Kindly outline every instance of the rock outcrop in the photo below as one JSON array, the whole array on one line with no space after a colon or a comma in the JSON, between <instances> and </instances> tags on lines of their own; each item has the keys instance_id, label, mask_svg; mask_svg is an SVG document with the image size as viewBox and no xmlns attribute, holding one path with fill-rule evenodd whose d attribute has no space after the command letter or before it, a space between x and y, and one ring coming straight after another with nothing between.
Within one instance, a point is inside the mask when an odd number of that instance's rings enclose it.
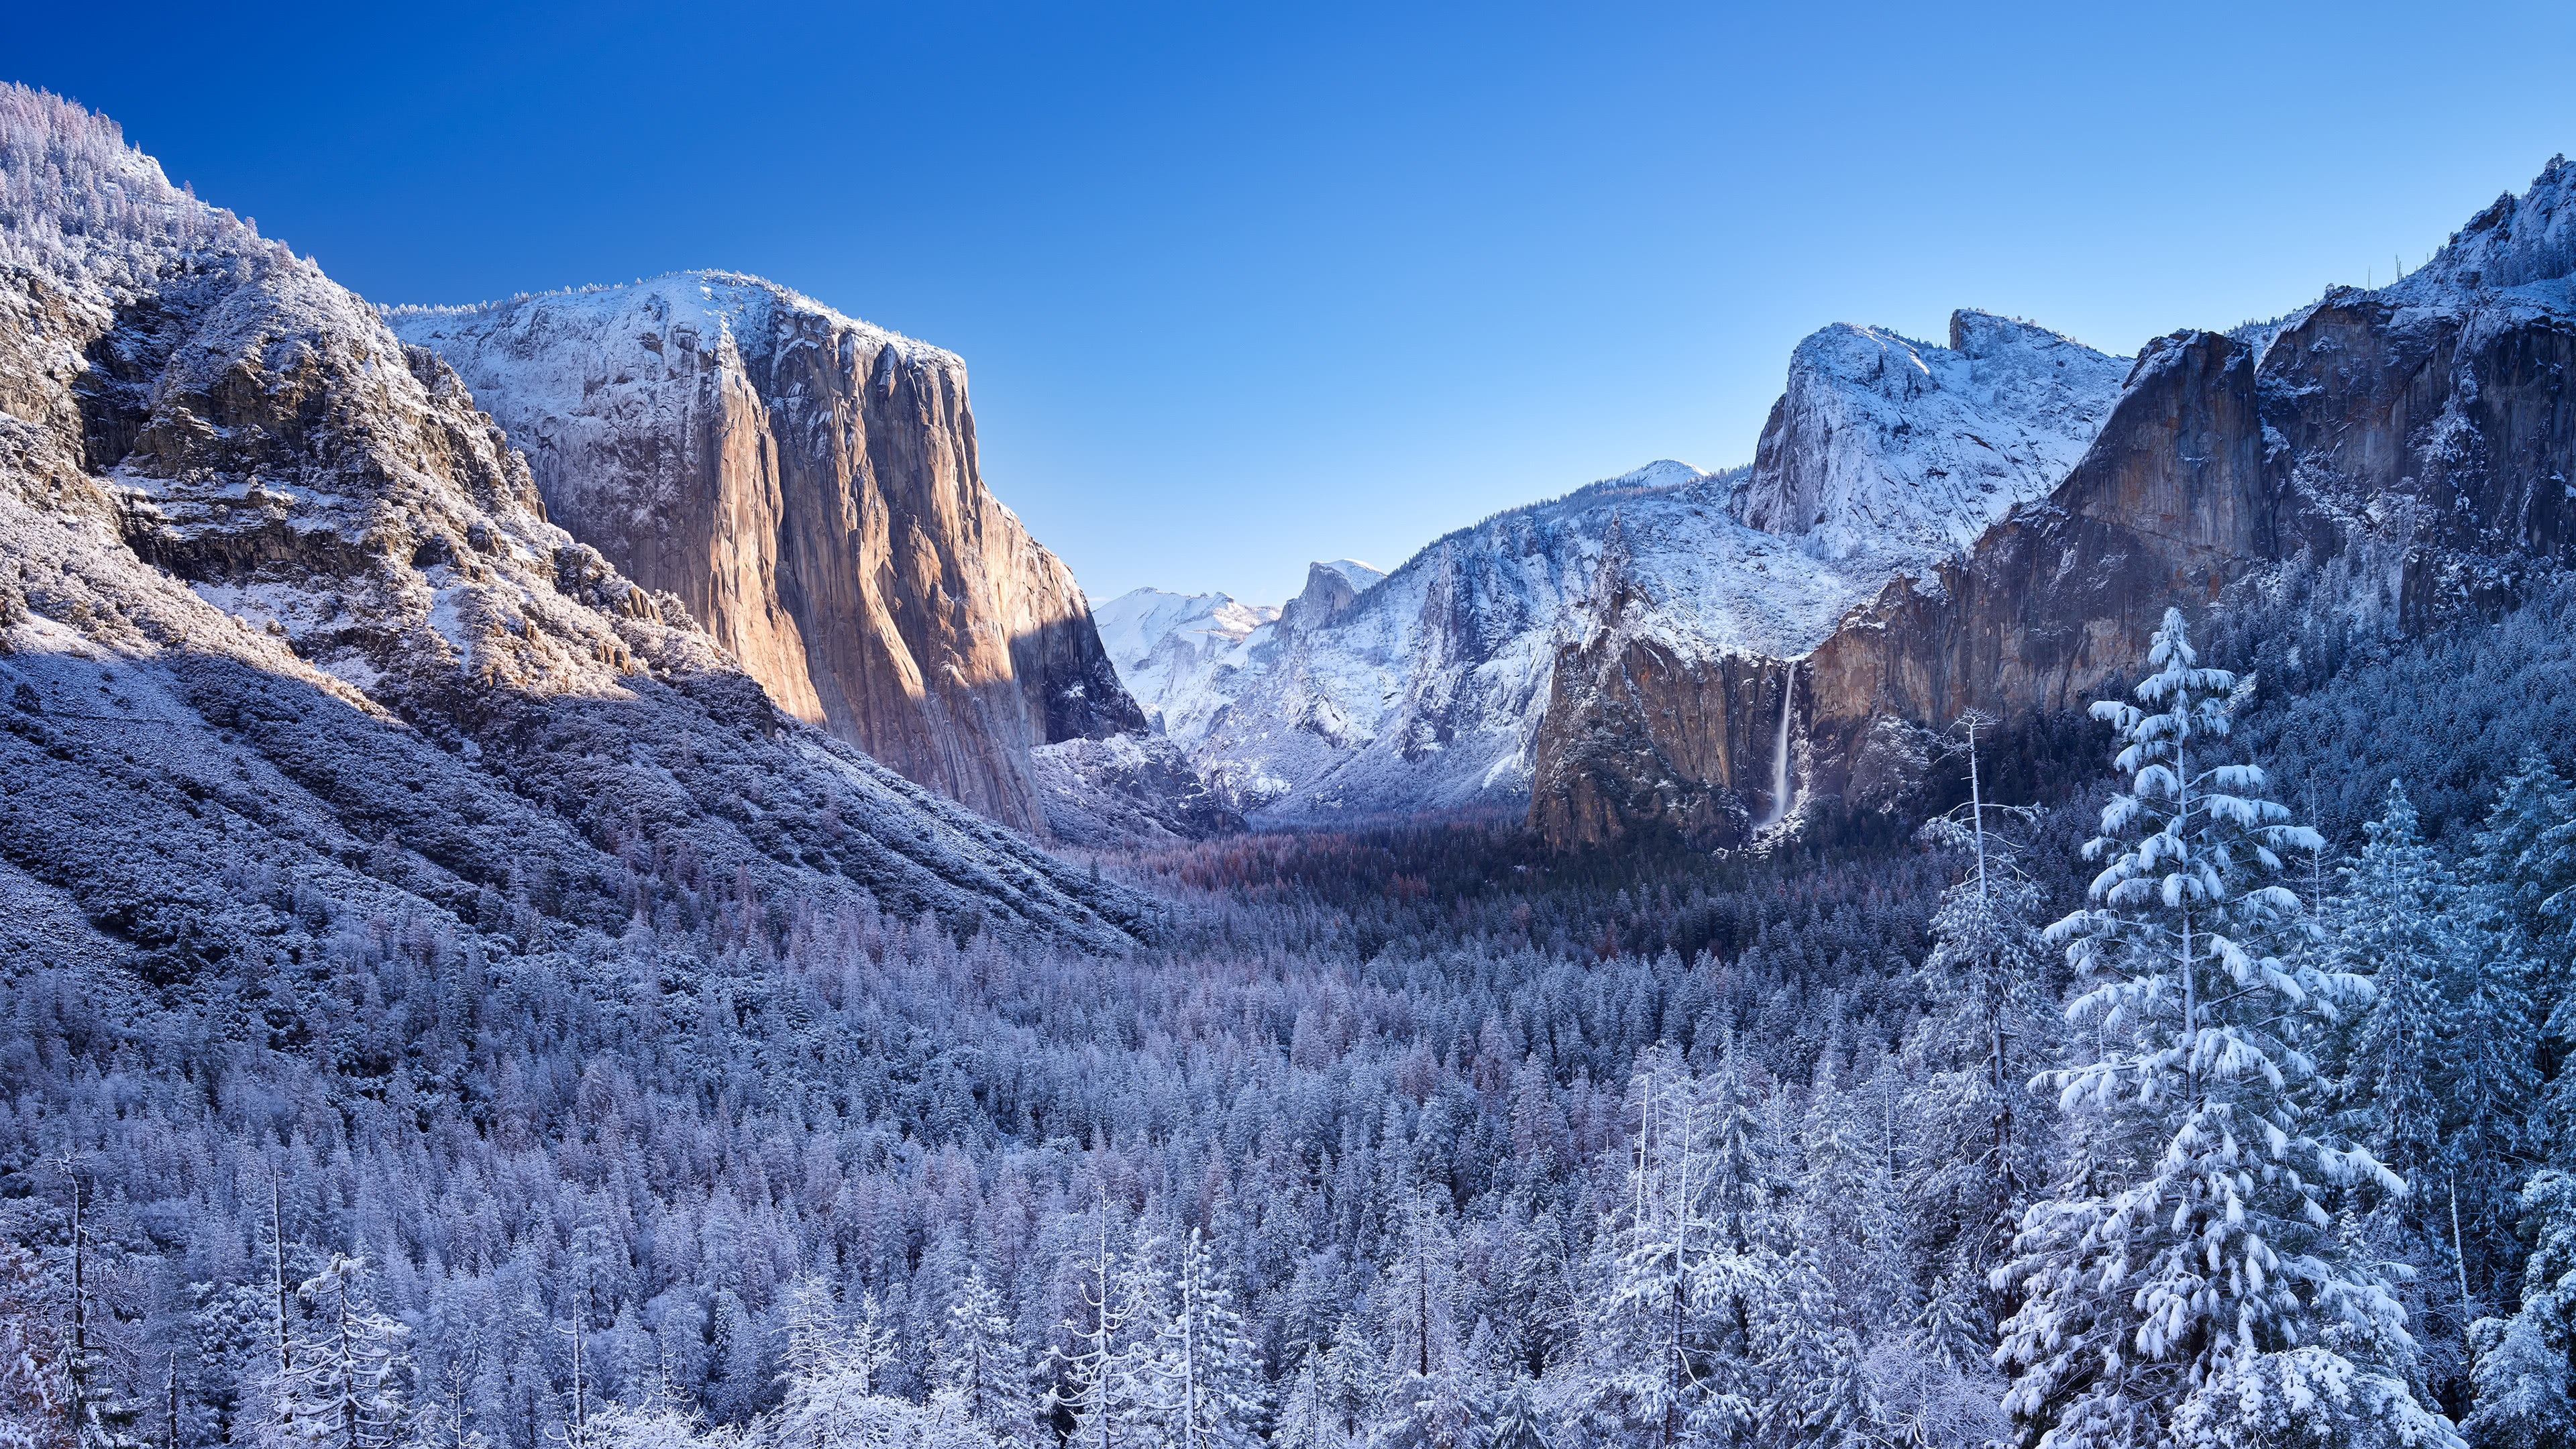
<instances>
[{"instance_id":1,"label":"rock outcrop","mask_svg":"<svg viewBox=\"0 0 2576 1449\"><path fill-rule=\"evenodd\" d=\"M1087 847L1149 847L1240 832L1246 820L1217 797L1177 745L1162 735L1119 734L1102 739L1077 739L1039 747L1033 755L1035 773L1050 832L1064 844Z\"/></svg>"},{"instance_id":2,"label":"rock outcrop","mask_svg":"<svg viewBox=\"0 0 2576 1449\"><path fill-rule=\"evenodd\" d=\"M474 970L583 939L592 951L641 921L712 951L757 945L792 922L919 920L1123 950L1152 908L783 715L668 595L646 591L544 517L535 480L443 361L394 337L375 311L289 251L177 190L107 122L51 96L0 86L0 585L0 864L18 904L88 921L137 968L176 981L206 962L244 958L301 973L334 923L445 940Z\"/></svg>"},{"instance_id":3,"label":"rock outcrop","mask_svg":"<svg viewBox=\"0 0 2576 1449\"><path fill-rule=\"evenodd\" d=\"M983 484L963 363L952 354L848 318L773 283L731 274L692 271L621 286L525 297L468 308L402 308L388 314L397 333L446 360L523 451L551 516L630 579L675 596L781 705L919 782L1017 829L1043 834L1047 817L1030 756L1039 745L1143 731L1147 723L1110 664L1073 576Z\"/></svg>"},{"instance_id":4,"label":"rock outcrop","mask_svg":"<svg viewBox=\"0 0 2576 1449\"><path fill-rule=\"evenodd\" d=\"M1854 791L1889 723L1937 726L1972 708L2005 714L2078 707L2112 676L2134 669L2146 633L2167 606L2203 610L2236 592L2299 588L2350 616L2416 631L2508 603L2531 573L2576 562L2576 400L2565 381L2576 364L2576 169L2556 159L2528 192L2484 210L2424 269L2378 292L2341 288L2281 322L2226 334L2180 331L2144 349L2098 434L2050 494L2015 508L1965 552L1890 581L1810 650L1797 651L1795 758L1799 792L1818 798ZM1716 839L1711 825L1756 782L1743 748L1777 702L1735 682L1760 661L1667 663L1642 650L1575 643L1560 654L1541 769L1555 796L1534 802L1532 820L1562 845L1604 840L1649 822ZM1766 454L1787 458L1819 445L1789 430L1765 440ZM1781 477L1831 476L1831 468L1782 464Z\"/></svg>"},{"instance_id":5,"label":"rock outcrop","mask_svg":"<svg viewBox=\"0 0 2576 1449\"><path fill-rule=\"evenodd\" d=\"M1832 558L1909 549L1932 558L1967 549L2015 504L2045 495L2078 461L2118 399L2128 361L2100 353L2042 327L1964 309L1952 315L1947 348L1916 342L1881 329L1836 325L1811 335L1793 353L1787 388L1770 415L1736 507L1743 522Z\"/></svg>"}]
</instances>

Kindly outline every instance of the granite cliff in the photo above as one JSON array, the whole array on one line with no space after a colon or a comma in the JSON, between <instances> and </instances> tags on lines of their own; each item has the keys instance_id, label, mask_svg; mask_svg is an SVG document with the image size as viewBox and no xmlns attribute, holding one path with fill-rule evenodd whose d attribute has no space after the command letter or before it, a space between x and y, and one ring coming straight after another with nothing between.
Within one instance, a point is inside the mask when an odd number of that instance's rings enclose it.
<instances>
[{"instance_id":1,"label":"granite cliff","mask_svg":"<svg viewBox=\"0 0 2576 1449\"><path fill-rule=\"evenodd\" d=\"M690 271L620 286L532 296L465 308L399 308L387 314L396 333L445 360L523 452L551 517L644 587L671 593L783 708L951 798L1033 835L1049 829L1031 752L1042 746L1142 732L1147 722L1112 668L1072 575L983 484L964 365L955 355L845 317L782 286L734 274Z\"/></svg>"}]
</instances>

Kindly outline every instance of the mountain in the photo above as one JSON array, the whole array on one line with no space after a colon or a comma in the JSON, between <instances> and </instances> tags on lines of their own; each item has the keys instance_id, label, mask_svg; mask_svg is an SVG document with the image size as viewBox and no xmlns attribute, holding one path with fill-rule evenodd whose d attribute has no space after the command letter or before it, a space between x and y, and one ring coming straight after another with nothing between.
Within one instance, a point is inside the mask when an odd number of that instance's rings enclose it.
<instances>
[{"instance_id":1,"label":"mountain","mask_svg":"<svg viewBox=\"0 0 2576 1449\"><path fill-rule=\"evenodd\" d=\"M1966 551L1889 581L1827 636L1783 649L1670 655L1602 633L1560 651L1532 820L1561 844L1603 840L1649 823L1720 838L1735 835L1770 793L1771 761L1755 746L1782 718L1778 683L1795 671L1794 740L1772 753L1794 761L1799 794L1867 796L1900 785L1910 734L1978 709L2007 716L2077 708L2110 678L2136 668L2141 641L2168 606L2200 611L2226 600L2305 599L2307 609L2410 633L2495 613L2576 554L2576 415L2564 378L2576 359L2576 169L2556 158L2524 195L2499 198L2414 274L2376 292L2341 287L2281 321L2226 333L2180 330L2144 348L2082 457L2044 497L2021 500ZM1798 460L1835 449L1843 433L1807 425L1785 402L1764 442L1765 455ZM1938 429L1941 412L1906 399L1898 421ZM1781 478L1831 476L1831 470L1783 462ZM1830 489L1784 486L1774 496L1801 499Z\"/></svg>"},{"instance_id":2,"label":"mountain","mask_svg":"<svg viewBox=\"0 0 2576 1449\"><path fill-rule=\"evenodd\" d=\"M1280 607L1246 604L1225 593L1182 595L1146 586L1095 604L1094 615L1104 646L1125 685L1145 709L1157 732L1164 730L1163 709L1165 702L1202 692L1215 663L1250 634L1280 617Z\"/></svg>"},{"instance_id":3,"label":"mountain","mask_svg":"<svg viewBox=\"0 0 2576 1449\"><path fill-rule=\"evenodd\" d=\"M1808 652L1888 583L1967 549L1994 520L2056 485L2109 413L2128 364L2029 323L1962 310L1945 348L1869 328L1833 326L1802 342L1752 467L1714 475L1670 459L1444 536L1380 581L1317 564L1302 595L1266 626L1212 633L1175 605L1160 636L1145 623L1165 616L1131 605L1146 650L1112 651L1130 685L1217 790L1259 820L1306 821L1429 810L1529 808L1559 836L1573 817L1607 820L1635 807L1595 797L1596 782L1669 768L1634 756L1635 711L1671 711L1676 692L1722 700L1709 722L1663 732L1698 754L1686 768L1729 775L1738 759L1772 760L1773 734L1744 724L1748 708L1779 719L1777 669L1730 666L1709 676L1707 661L1775 659ZM1732 807L1704 792L1661 808L1706 830Z\"/></svg>"},{"instance_id":4,"label":"mountain","mask_svg":"<svg viewBox=\"0 0 2576 1449\"><path fill-rule=\"evenodd\" d=\"M936 916L950 927L1127 949L1154 911L1141 897L1084 874L786 714L677 597L647 590L547 518L536 479L452 370L303 258L179 190L109 122L41 92L0 88L0 558L0 894L20 918L46 921L65 958L128 962L167 982L212 964L310 962L337 931L425 931L493 963L658 932L702 957L773 923Z\"/></svg>"},{"instance_id":5,"label":"mountain","mask_svg":"<svg viewBox=\"0 0 2576 1449\"><path fill-rule=\"evenodd\" d=\"M1946 348L1918 342L1878 329L1835 324L1805 339L1793 353L1787 387L1767 423L1736 512L1749 527L1800 541L1827 558L1904 549L1929 557L1967 549L2016 503L2042 496L2074 466L2108 415L2129 365L2040 327L1982 312L1963 310L1953 314Z\"/></svg>"},{"instance_id":6,"label":"mountain","mask_svg":"<svg viewBox=\"0 0 2576 1449\"><path fill-rule=\"evenodd\" d=\"M964 364L952 353L864 324L769 281L727 273L684 272L637 282L454 308L395 308L386 314L397 335L445 360L523 452L550 516L644 587L671 592L784 708L931 788L1024 832L1048 830L1031 751L1042 745L1141 732L1146 721L1110 666L1073 575L982 482Z\"/></svg>"}]
</instances>

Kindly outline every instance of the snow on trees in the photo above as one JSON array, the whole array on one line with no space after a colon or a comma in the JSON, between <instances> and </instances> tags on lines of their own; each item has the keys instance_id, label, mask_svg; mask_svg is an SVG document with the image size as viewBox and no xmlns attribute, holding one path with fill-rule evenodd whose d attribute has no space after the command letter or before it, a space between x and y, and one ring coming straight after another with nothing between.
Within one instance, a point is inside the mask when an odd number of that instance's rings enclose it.
<instances>
[{"instance_id":1,"label":"snow on trees","mask_svg":"<svg viewBox=\"0 0 2576 1449\"><path fill-rule=\"evenodd\" d=\"M375 1307L366 1260L334 1253L321 1271L301 1281L293 1295L303 1311L300 1331L290 1334L272 1390L274 1444L302 1449L391 1449L405 1432L409 1329Z\"/></svg>"},{"instance_id":2,"label":"snow on trees","mask_svg":"<svg viewBox=\"0 0 2576 1449\"><path fill-rule=\"evenodd\" d=\"M2361 1376L2371 1397L2413 1403L2402 1376L2410 1341L2389 1286L2343 1249L2328 1202L2331 1189L2359 1183L2402 1194L2406 1185L2368 1153L2326 1135L2315 1052L2370 992L2366 979L2325 962L2298 895L2275 882L2289 852L2321 849L2320 838L2261 795L2262 769L2217 758L2253 682L2198 663L2178 609L2154 633L2136 704L2103 701L2091 712L2113 727L2127 790L2112 799L2085 857L2106 861L2083 907L2048 928L2081 979L2067 1013L2082 1047L2072 1064L2047 1074L2074 1122L2075 1150L2049 1195L2031 1205L1995 1285L2019 1296L1997 1356L2017 1373L2004 1403L2050 1449L2161 1443L2172 1432L2261 1434L2265 1393Z\"/></svg>"}]
</instances>

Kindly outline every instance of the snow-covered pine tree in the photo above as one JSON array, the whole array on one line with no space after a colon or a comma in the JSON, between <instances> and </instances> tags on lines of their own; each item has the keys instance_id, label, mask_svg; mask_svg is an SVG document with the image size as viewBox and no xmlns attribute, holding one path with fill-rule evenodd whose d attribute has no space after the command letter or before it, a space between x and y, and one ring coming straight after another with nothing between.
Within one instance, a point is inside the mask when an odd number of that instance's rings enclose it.
<instances>
[{"instance_id":1,"label":"snow-covered pine tree","mask_svg":"<svg viewBox=\"0 0 2576 1449\"><path fill-rule=\"evenodd\" d=\"M1745 1330L1768 1285L1756 1222L1765 1190L1758 1118L1730 1040L1714 1081L1701 1083L1661 1048L1642 1056L1631 1085L1636 1136L1620 1205L1595 1240L1601 1291L1586 1324L1587 1415L1597 1433L1662 1447L1748 1433L1759 1417L1750 1377L1756 1351Z\"/></svg>"},{"instance_id":2,"label":"snow-covered pine tree","mask_svg":"<svg viewBox=\"0 0 2576 1449\"><path fill-rule=\"evenodd\" d=\"M1858 1335L1844 1321L1848 1306L1841 1302L1812 1241L1835 1241L1829 1235L1800 1232L1794 1216L1787 1236L1793 1244L1774 1263L1753 1317L1758 1358L1754 1442L1775 1449L1847 1445L1868 1422L1865 1386L1860 1373L1864 1349ZM1901 1304L1895 1319L1903 1321Z\"/></svg>"},{"instance_id":3,"label":"snow-covered pine tree","mask_svg":"<svg viewBox=\"0 0 2576 1449\"><path fill-rule=\"evenodd\" d=\"M769 1420L768 1440L778 1449L882 1449L907 1444L919 1434L919 1406L877 1390L877 1379L892 1357L893 1346L873 1294L863 1295L860 1310L846 1330L840 1328L828 1286L811 1276L793 1284L788 1295L786 1365L780 1377L786 1393Z\"/></svg>"},{"instance_id":4,"label":"snow-covered pine tree","mask_svg":"<svg viewBox=\"0 0 2576 1449\"><path fill-rule=\"evenodd\" d=\"M1831 1261L1818 1264L1831 1282L1833 1300L1856 1315L1860 1304L1879 1322L1908 1320L1916 1307L1915 1275L1909 1257L1911 1231L1900 1189L1905 1168L1906 1090L1893 1058L1876 1053L1866 1080L1845 1083L1833 1067L1840 1048L1830 1047L1819 1064L1801 1135L1803 1168L1795 1184L1781 1246L1830 1241L1842 1246Z\"/></svg>"},{"instance_id":5,"label":"snow-covered pine tree","mask_svg":"<svg viewBox=\"0 0 2576 1449\"><path fill-rule=\"evenodd\" d=\"M2423 841L2416 811L2401 784L2393 780L2360 856L2340 872L2344 889L2331 904L2329 953L2336 967L2371 980L2375 992L2344 1053L2338 1095L2352 1134L2416 1188L2410 1196L2383 1200L2374 1215L2397 1254L2434 1267L2416 1285L2445 1327L2438 1341L2457 1353L2481 1301L2492 1304L2511 1290L2497 1281L2520 1258L2511 1236L2527 1143L2523 1127L2536 1095L2536 1028L2521 982L2522 961L2510 932L2499 930L2436 850Z\"/></svg>"},{"instance_id":6,"label":"snow-covered pine tree","mask_svg":"<svg viewBox=\"0 0 2576 1449\"><path fill-rule=\"evenodd\" d=\"M1157 1290L1165 1305L1152 1342L1140 1344L1139 1395L1153 1405L1161 1440L1177 1449L1254 1449L1264 1417L1266 1390L1255 1346L1247 1339L1231 1293L1198 1228L1179 1240ZM1172 1238L1161 1237L1157 1246L1170 1245Z\"/></svg>"},{"instance_id":7,"label":"snow-covered pine tree","mask_svg":"<svg viewBox=\"0 0 2576 1449\"><path fill-rule=\"evenodd\" d=\"M1035 1405L1029 1388L1027 1359L1013 1335L999 1295L978 1266L971 1266L955 1291L935 1356L933 1378L938 1389L957 1395L964 1415L996 1441L1017 1444L1035 1443Z\"/></svg>"},{"instance_id":8,"label":"snow-covered pine tree","mask_svg":"<svg viewBox=\"0 0 2576 1449\"><path fill-rule=\"evenodd\" d=\"M1132 1413L1139 1398L1130 1367L1136 1309L1129 1296L1132 1280L1111 1250L1109 1211L1105 1198L1095 1207L1088 1253L1082 1267L1080 1315L1060 1324L1061 1341L1050 1348L1050 1380L1044 1404L1048 1414L1069 1416L1074 1427L1064 1441L1069 1449L1120 1449L1122 1426Z\"/></svg>"},{"instance_id":9,"label":"snow-covered pine tree","mask_svg":"<svg viewBox=\"0 0 2576 1449\"><path fill-rule=\"evenodd\" d=\"M1456 1322L1457 1246L1451 1222L1420 1187L1404 1190L1396 1210L1393 1256L1381 1271L1376 1287L1376 1305L1383 1330L1385 1372L1378 1415L1368 1440L1375 1449L1473 1449L1476 1427L1484 1417L1482 1366L1468 1355Z\"/></svg>"},{"instance_id":10,"label":"snow-covered pine tree","mask_svg":"<svg viewBox=\"0 0 2576 1449\"><path fill-rule=\"evenodd\" d=\"M2523 756L2478 833L2472 880L2478 903L2503 939L2502 955L2525 963L2522 982L2528 1010L2544 1025L2537 1050L2548 1067L2547 1110L2535 1114L2536 1146L2561 1161L2576 1160L2576 1073L2565 1065L2576 1058L2576 789L2536 750Z\"/></svg>"},{"instance_id":11,"label":"snow-covered pine tree","mask_svg":"<svg viewBox=\"0 0 2576 1449\"><path fill-rule=\"evenodd\" d=\"M2533 1249L2526 1263L2520 1309L2509 1317L2484 1319L2472 1329L2478 1352L2473 1381L2473 1406L2462 1426L2470 1443L2481 1449L2569 1449L2576 1444L2576 1175L2552 1169L2535 1176L2522 1196Z\"/></svg>"},{"instance_id":12,"label":"snow-covered pine tree","mask_svg":"<svg viewBox=\"0 0 2576 1449\"><path fill-rule=\"evenodd\" d=\"M349 1255L334 1254L322 1271L300 1283L295 1298L306 1309L305 1332L294 1337L289 1366L273 1390L280 1440L303 1449L389 1449L403 1432L409 1363L405 1347L408 1328L375 1308L364 1260Z\"/></svg>"},{"instance_id":13,"label":"snow-covered pine tree","mask_svg":"<svg viewBox=\"0 0 2576 1449\"><path fill-rule=\"evenodd\" d=\"M1516 1386L1501 1397L1499 1407L1488 1429L1483 1449L1553 1449L1524 1388Z\"/></svg>"},{"instance_id":14,"label":"snow-covered pine tree","mask_svg":"<svg viewBox=\"0 0 2576 1449\"><path fill-rule=\"evenodd\" d=\"M2536 750L2521 756L2476 836L2479 874L2497 890L2501 907L2536 946L2576 932L2576 914L2570 914L2569 892L2576 887L2576 792L2548 759Z\"/></svg>"},{"instance_id":15,"label":"snow-covered pine tree","mask_svg":"<svg viewBox=\"0 0 2576 1449\"><path fill-rule=\"evenodd\" d=\"M2314 1053L2329 1029L2369 998L2364 979L2320 965L2298 896L2275 881L2287 851L2320 849L2321 839L2260 795L2262 769L2213 760L2253 682L2197 663L2180 610L2170 610L2153 636L2136 704L2100 701L2092 712L2113 727L2129 789L2112 800L2085 857L2109 861L2090 888L2091 904L2048 928L2081 979L2068 1017L2093 1037L2089 1059L2049 1074L2064 1112L2079 1116L2082 1148L2052 1194L2033 1203L1994 1286L2020 1298L2003 1328L1997 1359L2017 1373L2005 1404L2044 1449L2159 1445L2187 1419L2204 1435L2241 1422L2254 1438L2266 1421L2262 1385L2343 1375L2369 1380L2369 1393L2413 1404L2403 1379L2383 1360L2408 1348L2401 1308L2383 1283L2344 1256L2321 1193L2332 1185L2366 1183L2400 1194L2406 1185L2368 1154L2325 1137Z\"/></svg>"},{"instance_id":16,"label":"snow-covered pine tree","mask_svg":"<svg viewBox=\"0 0 2576 1449\"><path fill-rule=\"evenodd\" d=\"M2038 892L2019 868L2017 841L1991 824L2027 824L2030 810L1988 803L1982 788L1976 736L1990 722L1974 713L1962 721L1973 789L1966 823L1945 817L1927 832L1940 842L1970 852L1971 868L1943 896L1932 922L1932 946L1918 975L1928 1009L1908 1046L1923 1078L1908 1104L1919 1143L1906 1190L1914 1227L1928 1254L1931 1284L1916 1325L1919 1347L1960 1371L1982 1365L1991 1354L1996 1306L1986 1279L2009 1243L2022 1211L2044 1172L2045 1105L2029 1088L2055 1039L2037 926Z\"/></svg>"},{"instance_id":17,"label":"snow-covered pine tree","mask_svg":"<svg viewBox=\"0 0 2576 1449\"><path fill-rule=\"evenodd\" d=\"M70 1386L64 1381L60 1295L38 1255L16 1242L0 1242L0 1449L73 1449Z\"/></svg>"},{"instance_id":18,"label":"snow-covered pine tree","mask_svg":"<svg viewBox=\"0 0 2576 1449\"><path fill-rule=\"evenodd\" d=\"M60 1344L60 1380L67 1393L65 1409L77 1449L135 1449L142 1442L135 1433L143 1404L130 1395L120 1394L102 1333L109 1316L98 1295L99 1270L90 1214L93 1188L73 1161L67 1158L60 1164L69 1186L68 1242L64 1252L64 1328Z\"/></svg>"},{"instance_id":19,"label":"snow-covered pine tree","mask_svg":"<svg viewBox=\"0 0 2576 1449\"><path fill-rule=\"evenodd\" d=\"M1276 1423L1270 1442L1278 1449L1343 1449L1351 1441L1343 1420L1328 1392L1329 1367L1325 1348L1311 1344L1279 1387Z\"/></svg>"}]
</instances>

